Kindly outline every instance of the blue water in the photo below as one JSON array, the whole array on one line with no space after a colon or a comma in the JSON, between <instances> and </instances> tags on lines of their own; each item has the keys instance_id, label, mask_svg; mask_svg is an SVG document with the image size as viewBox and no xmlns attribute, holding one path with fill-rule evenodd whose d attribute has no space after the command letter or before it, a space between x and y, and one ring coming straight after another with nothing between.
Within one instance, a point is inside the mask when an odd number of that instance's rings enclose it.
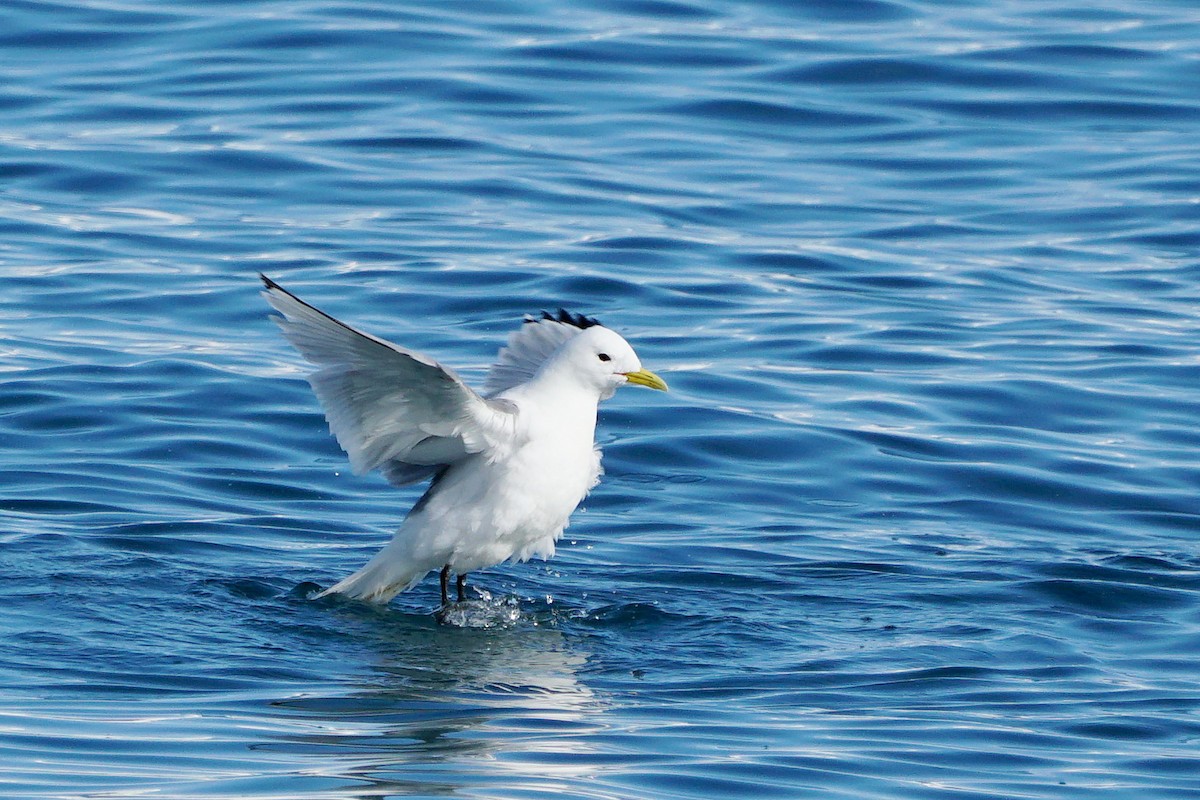
<instances>
[{"instance_id":1,"label":"blue water","mask_svg":"<svg viewBox=\"0 0 1200 800\"><path fill-rule=\"evenodd\" d=\"M1200 791L1200 10L1190 1L618 0L574 3L188 2L6 2L0 14L0 795L9 798L1006 798L1194 798ZM626 335L673 392L621 391L600 416L607 477L575 517L556 558L474 574L491 628L437 624L435 579L382 608L309 596L360 566L385 541L419 493L350 474L291 349L267 319L256 272L263 271L337 316L454 365L476 384L521 314L560 306L595 315Z\"/></svg>"}]
</instances>

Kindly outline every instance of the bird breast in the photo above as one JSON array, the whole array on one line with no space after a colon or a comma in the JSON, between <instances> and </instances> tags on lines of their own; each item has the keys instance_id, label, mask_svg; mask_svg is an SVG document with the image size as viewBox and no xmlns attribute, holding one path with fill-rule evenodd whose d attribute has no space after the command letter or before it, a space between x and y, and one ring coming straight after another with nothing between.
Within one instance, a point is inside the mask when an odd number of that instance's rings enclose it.
<instances>
[{"instance_id":1,"label":"bird breast","mask_svg":"<svg viewBox=\"0 0 1200 800\"><path fill-rule=\"evenodd\" d=\"M541 512L563 522L596 483L600 472L600 456L594 445L595 414L572 415L572 419L562 419L564 408L548 415L560 417L559 423L540 416L538 428L530 430L528 439L511 454L510 468L526 485L535 486Z\"/></svg>"}]
</instances>

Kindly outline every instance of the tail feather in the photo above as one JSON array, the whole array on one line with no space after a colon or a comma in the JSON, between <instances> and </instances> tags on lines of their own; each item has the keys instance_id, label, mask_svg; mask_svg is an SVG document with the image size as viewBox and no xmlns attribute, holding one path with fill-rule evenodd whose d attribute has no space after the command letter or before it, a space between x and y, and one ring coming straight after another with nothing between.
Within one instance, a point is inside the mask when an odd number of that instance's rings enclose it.
<instances>
[{"instance_id":1,"label":"tail feather","mask_svg":"<svg viewBox=\"0 0 1200 800\"><path fill-rule=\"evenodd\" d=\"M427 575L431 568L417 564L388 545L361 569L318 594L317 598L332 594L342 594L348 597L376 603L386 603L398 594L410 588Z\"/></svg>"}]
</instances>

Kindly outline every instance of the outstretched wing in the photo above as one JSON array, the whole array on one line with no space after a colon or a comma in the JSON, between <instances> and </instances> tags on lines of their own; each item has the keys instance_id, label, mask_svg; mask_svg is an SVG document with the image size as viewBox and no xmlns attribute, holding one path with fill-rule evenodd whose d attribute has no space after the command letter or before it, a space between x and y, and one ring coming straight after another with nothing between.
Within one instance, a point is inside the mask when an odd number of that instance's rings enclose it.
<instances>
[{"instance_id":1,"label":"outstretched wing","mask_svg":"<svg viewBox=\"0 0 1200 800\"><path fill-rule=\"evenodd\" d=\"M352 328L295 297L264 275L264 297L283 317L274 317L286 337L317 369L308 379L323 407L332 432L348 456L356 475L379 467L396 486L419 481L472 453L488 452L503 446L514 434L516 409L511 404L483 399L450 370L424 356Z\"/></svg>"},{"instance_id":2,"label":"outstretched wing","mask_svg":"<svg viewBox=\"0 0 1200 800\"><path fill-rule=\"evenodd\" d=\"M500 350L495 364L491 367L485 382L485 392L489 397L530 380L554 351L566 341L589 327L601 325L598 320L559 309L556 315L545 312L538 318L526 315L523 325L511 334L505 347Z\"/></svg>"}]
</instances>

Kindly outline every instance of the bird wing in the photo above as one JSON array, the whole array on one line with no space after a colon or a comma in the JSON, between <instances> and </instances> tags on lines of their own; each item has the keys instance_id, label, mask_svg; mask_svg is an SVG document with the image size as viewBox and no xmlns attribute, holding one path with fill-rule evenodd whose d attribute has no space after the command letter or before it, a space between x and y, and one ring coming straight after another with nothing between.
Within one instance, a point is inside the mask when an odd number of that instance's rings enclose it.
<instances>
[{"instance_id":1,"label":"bird wing","mask_svg":"<svg viewBox=\"0 0 1200 800\"><path fill-rule=\"evenodd\" d=\"M322 405L331 430L348 457L357 475L380 467L390 482L400 486L423 479L472 453L491 452L511 440L515 430L516 408L511 403L483 399L452 371L424 356L350 327L292 295L264 275L265 298L283 317L273 317L285 336L316 369L308 379Z\"/></svg>"},{"instance_id":2,"label":"bird wing","mask_svg":"<svg viewBox=\"0 0 1200 800\"><path fill-rule=\"evenodd\" d=\"M526 316L523 325L511 334L506 345L502 347L485 381L485 392L489 397L530 380L554 351L565 342L589 327L600 325L598 320L559 309L556 315L543 311L541 317Z\"/></svg>"}]
</instances>

